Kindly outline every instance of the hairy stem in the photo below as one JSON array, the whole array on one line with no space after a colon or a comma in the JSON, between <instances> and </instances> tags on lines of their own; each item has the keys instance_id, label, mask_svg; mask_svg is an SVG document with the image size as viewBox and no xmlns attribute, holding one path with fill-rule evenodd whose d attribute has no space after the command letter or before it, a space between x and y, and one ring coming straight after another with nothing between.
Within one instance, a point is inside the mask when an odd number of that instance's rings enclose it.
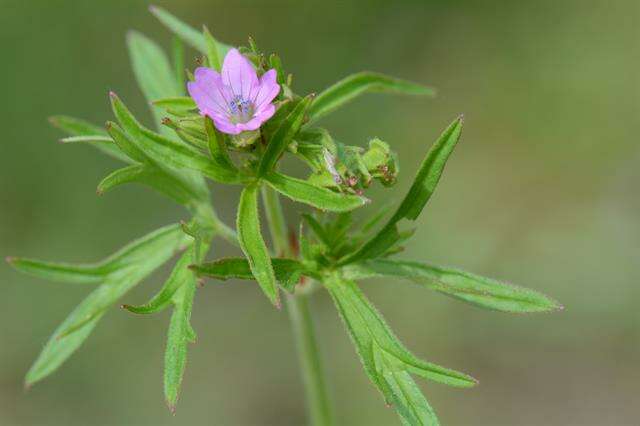
<instances>
[{"instance_id":1,"label":"hairy stem","mask_svg":"<svg viewBox=\"0 0 640 426\"><path fill-rule=\"evenodd\" d=\"M312 426L327 426L333 424L332 419L330 405L313 324L313 321L309 307L309 294L286 294L287 306L291 322L304 384L308 419ZM275 250L278 255L293 257L292 251L287 239L287 229L278 195L271 188L263 187L262 192L268 222Z\"/></svg>"},{"instance_id":2,"label":"hairy stem","mask_svg":"<svg viewBox=\"0 0 640 426\"><path fill-rule=\"evenodd\" d=\"M308 300L309 294L301 294L299 295L286 295L287 305L292 325L302 372L310 424L314 426L324 426L332 424L330 405L325 383Z\"/></svg>"}]
</instances>

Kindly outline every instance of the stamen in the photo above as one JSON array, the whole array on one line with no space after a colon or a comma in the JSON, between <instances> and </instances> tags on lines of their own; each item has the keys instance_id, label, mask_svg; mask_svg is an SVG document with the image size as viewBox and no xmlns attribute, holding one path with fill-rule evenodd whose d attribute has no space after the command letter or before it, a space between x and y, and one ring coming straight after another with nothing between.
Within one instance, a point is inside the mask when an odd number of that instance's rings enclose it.
<instances>
[{"instance_id":1,"label":"stamen","mask_svg":"<svg viewBox=\"0 0 640 426\"><path fill-rule=\"evenodd\" d=\"M230 117L231 120L236 123L245 123L249 121L252 117L254 112L254 106L252 102L243 98L237 94L229 103Z\"/></svg>"}]
</instances>

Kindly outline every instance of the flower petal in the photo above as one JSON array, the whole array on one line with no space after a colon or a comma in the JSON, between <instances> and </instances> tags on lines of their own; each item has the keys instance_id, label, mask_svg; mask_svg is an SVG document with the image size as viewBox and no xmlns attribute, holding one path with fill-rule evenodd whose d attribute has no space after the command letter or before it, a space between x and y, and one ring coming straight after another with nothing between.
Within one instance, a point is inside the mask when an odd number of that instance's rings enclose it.
<instances>
[{"instance_id":1,"label":"flower petal","mask_svg":"<svg viewBox=\"0 0 640 426\"><path fill-rule=\"evenodd\" d=\"M261 107L265 106L271 102L278 94L280 90L280 86L276 83L276 71L272 69L268 71L261 77L260 82L258 89L255 93L253 102L257 109L261 109Z\"/></svg>"},{"instance_id":2,"label":"flower petal","mask_svg":"<svg viewBox=\"0 0 640 426\"><path fill-rule=\"evenodd\" d=\"M227 134L235 135L240 134L242 130L238 128L235 124L231 123L228 119L224 118L216 117L212 117L213 121L216 128L220 131Z\"/></svg>"},{"instance_id":3,"label":"flower petal","mask_svg":"<svg viewBox=\"0 0 640 426\"><path fill-rule=\"evenodd\" d=\"M276 110L275 105L270 103L269 104L265 104L255 112L253 120L254 119L259 119L261 123L265 122L273 116Z\"/></svg>"},{"instance_id":4,"label":"flower petal","mask_svg":"<svg viewBox=\"0 0 640 426\"><path fill-rule=\"evenodd\" d=\"M222 82L221 76L215 71L205 67L200 67L195 70L194 76L196 81L187 83L187 90L196 103L201 112L210 111L215 111L222 114L226 114L229 112L228 103L228 95Z\"/></svg>"},{"instance_id":5,"label":"flower petal","mask_svg":"<svg viewBox=\"0 0 640 426\"><path fill-rule=\"evenodd\" d=\"M240 96L244 99L248 99L250 94L259 83L256 72L251 63L236 49L230 49L225 57L222 69L222 81L231 88L231 90L235 96Z\"/></svg>"}]
</instances>

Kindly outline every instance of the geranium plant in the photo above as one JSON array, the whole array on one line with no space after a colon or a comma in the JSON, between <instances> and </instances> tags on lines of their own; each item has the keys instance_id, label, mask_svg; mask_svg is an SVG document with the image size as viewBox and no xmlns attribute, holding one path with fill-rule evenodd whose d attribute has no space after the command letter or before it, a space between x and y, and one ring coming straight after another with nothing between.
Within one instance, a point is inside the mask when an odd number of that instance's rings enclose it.
<instances>
[{"instance_id":1,"label":"geranium plant","mask_svg":"<svg viewBox=\"0 0 640 426\"><path fill-rule=\"evenodd\" d=\"M172 308L165 359L164 389L167 405L174 411L184 371L188 344L197 337L189 321L198 280L253 279L275 308L285 299L298 344L310 424L331 425L332 419L308 302L314 292L327 291L333 299L367 375L406 425L438 425L437 417L412 379L416 376L457 387L473 387L477 382L468 375L422 360L410 352L395 336L384 319L362 292L358 283L374 276L402 279L486 309L512 313L552 311L561 306L541 293L446 267L395 258L414 230L405 226L416 220L432 195L461 134L462 118L455 118L427 152L409 190L393 210L377 209L377 203L365 197L370 185L393 186L398 174L398 159L387 143L373 138L366 147L338 143L328 130L317 125L319 119L366 92L385 92L409 95L432 95L431 88L371 72L352 74L318 94L304 96L294 93L291 74L286 74L277 54L264 55L251 39L246 47L234 48L218 41L205 29L200 33L160 8L151 8L154 15L175 34L172 61L158 45L138 32L129 33L128 46L136 79L152 108L155 121L154 130L140 123L117 94L109 93L115 120L107 122L104 129L76 118L57 116L50 121L69 135L61 141L89 144L126 163L98 183L99 195L129 182L146 185L184 206L190 217L184 221L161 228L133 242L102 261L92 264L55 263L23 258L7 259L16 269L45 279L96 286L55 331L25 378L27 387L51 374L85 341L107 310L156 269L180 252L179 258L161 289L143 305L121 305L129 312L146 315ZM235 228L220 222L211 201L208 180L217 184L241 186ZM206 261L213 240L223 238L240 247L244 256ZM285 156L296 158L308 166L308 175L295 177L279 170L279 161ZM280 204L281 195L305 208L298 223L286 224ZM183 42L202 54L195 71L185 71ZM360 208L372 211L366 220L353 224L351 212ZM265 241L260 219L262 209L271 235L271 248Z\"/></svg>"}]
</instances>

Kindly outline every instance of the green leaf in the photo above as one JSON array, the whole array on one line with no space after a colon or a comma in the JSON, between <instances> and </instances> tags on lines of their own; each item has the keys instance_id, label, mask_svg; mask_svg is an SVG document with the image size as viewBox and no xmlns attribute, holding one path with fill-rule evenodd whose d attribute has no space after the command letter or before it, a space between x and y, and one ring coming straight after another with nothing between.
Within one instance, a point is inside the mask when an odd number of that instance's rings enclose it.
<instances>
[{"instance_id":1,"label":"green leaf","mask_svg":"<svg viewBox=\"0 0 640 426\"><path fill-rule=\"evenodd\" d=\"M342 270L345 276L351 279L362 279L376 277L395 277L407 279L420 285L484 308L505 312L517 313L534 312L542 312L562 309L561 304L534 290L516 286L462 271L415 262L384 259L371 260L345 266Z\"/></svg>"},{"instance_id":2,"label":"green leaf","mask_svg":"<svg viewBox=\"0 0 640 426\"><path fill-rule=\"evenodd\" d=\"M106 133L104 129L85 120L61 115L49 117L50 123L55 127L72 136L84 136L101 135L105 137Z\"/></svg>"},{"instance_id":3,"label":"green leaf","mask_svg":"<svg viewBox=\"0 0 640 426\"><path fill-rule=\"evenodd\" d=\"M157 99L153 101L153 104L161 108L166 109L180 111L188 111L196 109L197 107L194 100L189 97L184 97L169 97Z\"/></svg>"},{"instance_id":4,"label":"green leaf","mask_svg":"<svg viewBox=\"0 0 640 426\"><path fill-rule=\"evenodd\" d=\"M151 13L164 25L186 43L204 54L207 54L207 47L204 35L200 32L177 18L164 9L156 6L151 6L150 9ZM221 56L225 56L231 46L222 43L218 43Z\"/></svg>"},{"instance_id":5,"label":"green leaf","mask_svg":"<svg viewBox=\"0 0 640 426\"><path fill-rule=\"evenodd\" d=\"M467 387L474 386L477 382L469 376L443 367L420 360L413 355L399 342L382 317L366 298L354 282L334 275L324 281L325 286L331 295L357 348L365 369L375 383L379 386L380 380L375 366L374 351L382 352L385 356L394 358L397 364L396 368L403 368L413 373L434 381L457 387Z\"/></svg>"},{"instance_id":6,"label":"green leaf","mask_svg":"<svg viewBox=\"0 0 640 426\"><path fill-rule=\"evenodd\" d=\"M150 10L153 15L155 15L158 20L186 43L203 53L206 53L206 45L203 34L180 20L164 9L156 6L150 6Z\"/></svg>"},{"instance_id":7,"label":"green leaf","mask_svg":"<svg viewBox=\"0 0 640 426\"><path fill-rule=\"evenodd\" d=\"M175 406L177 402L186 364L187 352L187 345L191 342L195 342L195 334L190 324L190 320L193 302L196 286L196 280L191 272L189 275L173 295L172 300L174 307L169 326L167 344L165 354L164 383L164 389L165 399L170 410L175 413Z\"/></svg>"},{"instance_id":8,"label":"green leaf","mask_svg":"<svg viewBox=\"0 0 640 426\"><path fill-rule=\"evenodd\" d=\"M110 269L101 263L84 265L80 264L57 263L24 258L11 257L7 257L6 261L17 270L24 273L40 278L52 281L83 284L88 283L97 283L103 281Z\"/></svg>"},{"instance_id":9,"label":"green leaf","mask_svg":"<svg viewBox=\"0 0 640 426\"><path fill-rule=\"evenodd\" d=\"M99 194L119 185L131 182L139 182L150 186L181 204L188 204L193 201L204 201L208 199L208 191L204 183L199 176L188 175L168 168L153 159L144 152L140 146L115 123L107 122L107 128L109 133L122 152L126 153L133 160L142 163L143 168L138 165L116 171L104 179L99 185L98 190Z\"/></svg>"},{"instance_id":10,"label":"green leaf","mask_svg":"<svg viewBox=\"0 0 640 426\"><path fill-rule=\"evenodd\" d=\"M146 303L142 305L135 305L123 304L122 308L137 314L150 314L160 312L171 304L172 298L179 289L192 278L193 274L187 267L194 261L194 246L192 245L188 250L184 252L174 267L171 274L164 284L159 292L155 295Z\"/></svg>"},{"instance_id":11,"label":"green leaf","mask_svg":"<svg viewBox=\"0 0 640 426\"><path fill-rule=\"evenodd\" d=\"M52 281L70 283L92 283L104 281L108 275L137 262L143 261L149 246L155 246L157 240L163 240L167 234L171 234L176 225L171 225L132 242L101 261L94 263L78 264L53 262L17 257L8 257L6 261L18 271L37 277Z\"/></svg>"},{"instance_id":12,"label":"green leaf","mask_svg":"<svg viewBox=\"0 0 640 426\"><path fill-rule=\"evenodd\" d=\"M310 123L333 111L346 103L367 92L382 92L409 95L424 95L433 96L435 93L434 89L410 82L398 79L377 73L369 72L361 72L349 76L339 81L319 94L312 104L309 113Z\"/></svg>"},{"instance_id":13,"label":"green leaf","mask_svg":"<svg viewBox=\"0 0 640 426\"><path fill-rule=\"evenodd\" d=\"M421 166L407 195L396 212L392 220L399 220L403 217L414 221L418 217L433 193L440 179L447 161L458 141L462 130L462 117L459 117L447 128L431 148Z\"/></svg>"},{"instance_id":14,"label":"green leaf","mask_svg":"<svg viewBox=\"0 0 640 426\"><path fill-rule=\"evenodd\" d=\"M328 246L332 245L331 244L331 238L326 232L324 227L316 218L309 214L305 213L301 215L303 220L307 223L313 232L313 234L317 237L319 241Z\"/></svg>"},{"instance_id":15,"label":"green leaf","mask_svg":"<svg viewBox=\"0 0 640 426\"><path fill-rule=\"evenodd\" d=\"M177 84L180 89L180 93L184 95L186 88L186 82L184 54L184 45L181 39L174 35L172 42L172 54L174 71L176 79Z\"/></svg>"},{"instance_id":16,"label":"green leaf","mask_svg":"<svg viewBox=\"0 0 640 426\"><path fill-rule=\"evenodd\" d=\"M133 69L137 82L143 93L147 101L151 102L157 99L178 96L182 94L182 88L178 86L176 76L174 75L172 67L164 51L154 42L138 32L130 31L127 36L127 44ZM164 113L155 107L152 107L156 128L168 135L170 131L161 125L161 121Z\"/></svg>"},{"instance_id":17,"label":"green leaf","mask_svg":"<svg viewBox=\"0 0 640 426\"><path fill-rule=\"evenodd\" d=\"M128 135L114 122L108 121L106 124L106 128L109 134L112 138L114 142L123 153L129 158L130 162L132 161L139 163L154 165L153 161L138 145L134 143L133 139Z\"/></svg>"},{"instance_id":18,"label":"green leaf","mask_svg":"<svg viewBox=\"0 0 640 426\"><path fill-rule=\"evenodd\" d=\"M198 275L213 278L224 281L230 279L255 280L248 262L246 258L225 258L214 261L196 265L191 265L191 269ZM285 258L272 258L271 261L275 274L276 279L286 291L293 291L295 286L300 280L301 276L310 273L299 261Z\"/></svg>"},{"instance_id":19,"label":"green leaf","mask_svg":"<svg viewBox=\"0 0 640 426\"><path fill-rule=\"evenodd\" d=\"M337 212L349 211L362 206L367 202L366 198L360 196L338 193L326 188L316 186L302 180L275 172L271 172L264 176L264 181L279 192L295 201L305 203L322 210Z\"/></svg>"},{"instance_id":20,"label":"green leaf","mask_svg":"<svg viewBox=\"0 0 640 426\"><path fill-rule=\"evenodd\" d=\"M200 262L204 252L208 249L208 241L198 241L194 241L181 257L174 267L171 274L157 294L153 296L151 300L143 305L122 305L123 308L137 314L150 314L162 311L172 302L172 298L181 287L192 280L194 273L189 267L194 263Z\"/></svg>"},{"instance_id":21,"label":"green leaf","mask_svg":"<svg viewBox=\"0 0 640 426\"><path fill-rule=\"evenodd\" d=\"M446 163L460 137L462 126L462 117L459 117L447 128L431 148L424 159L409 191L394 214L380 231L357 251L344 259L339 263L344 264L364 259L374 258L385 254L393 245L402 240L403 235L398 229L397 224L401 219L416 220L430 198L443 172Z\"/></svg>"},{"instance_id":22,"label":"green leaf","mask_svg":"<svg viewBox=\"0 0 640 426\"><path fill-rule=\"evenodd\" d=\"M252 273L258 283L271 302L277 307L280 308L280 299L274 271L271 262L267 247L262 236L259 219L258 204L258 192L259 186L256 184L251 184L243 189L240 198L236 225L240 246L248 261Z\"/></svg>"},{"instance_id":23,"label":"green leaf","mask_svg":"<svg viewBox=\"0 0 640 426\"><path fill-rule=\"evenodd\" d=\"M130 141L136 145L139 150L143 152L157 163L179 170L184 168L195 170L216 181L224 183L240 183L245 179L242 175L230 172L223 165L216 163L215 159L210 159L197 149L182 142L170 139L146 129L140 124L116 95L111 92L112 107L115 114L126 133L131 137Z\"/></svg>"},{"instance_id":24,"label":"green leaf","mask_svg":"<svg viewBox=\"0 0 640 426\"><path fill-rule=\"evenodd\" d=\"M50 123L57 128L74 137L82 137L93 138L106 137L107 134L105 130L84 120L66 116L58 115L60 116L53 116L49 118ZM130 163L131 161L126 155L122 153L118 147L112 143L111 144L101 143L94 143L87 141L91 145L110 156L119 160Z\"/></svg>"},{"instance_id":25,"label":"green leaf","mask_svg":"<svg viewBox=\"0 0 640 426\"><path fill-rule=\"evenodd\" d=\"M422 394L420 390L411 377L409 373L401 368L396 368L394 359L383 352L379 351L374 351L374 357L375 365L383 387L389 399L388 401L396 410L400 416L403 424L408 426L421 425L438 426L439 422L435 413Z\"/></svg>"},{"instance_id":26,"label":"green leaf","mask_svg":"<svg viewBox=\"0 0 640 426\"><path fill-rule=\"evenodd\" d=\"M127 43L134 73L139 86L148 101L170 97L176 97L181 95L181 89L177 84L175 75L166 54L159 45L142 34L136 31L130 31L127 35Z\"/></svg>"},{"instance_id":27,"label":"green leaf","mask_svg":"<svg viewBox=\"0 0 640 426\"><path fill-rule=\"evenodd\" d=\"M213 37L206 26L203 29L203 33L205 42L206 50L206 55L208 59L209 68L210 67L219 72L220 72L222 65L222 60L220 52L218 45L218 41Z\"/></svg>"},{"instance_id":28,"label":"green leaf","mask_svg":"<svg viewBox=\"0 0 640 426\"><path fill-rule=\"evenodd\" d=\"M329 292L351 337L366 373L383 395L387 403L394 406L402 420L403 424L412 425L438 425L437 417L409 375L413 374L445 384L461 387L469 387L478 383L472 378L464 374L417 359L396 338L382 317L361 292L354 282L333 274L326 279L323 283Z\"/></svg>"},{"instance_id":29,"label":"green leaf","mask_svg":"<svg viewBox=\"0 0 640 426\"><path fill-rule=\"evenodd\" d=\"M301 127L305 114L314 96L310 95L300 101L286 117L279 126L267 142L267 147L263 155L258 168L258 176L263 176L273 170L278 160L284 151L289 145Z\"/></svg>"},{"instance_id":30,"label":"green leaf","mask_svg":"<svg viewBox=\"0 0 640 426\"><path fill-rule=\"evenodd\" d=\"M25 381L28 386L46 377L58 368L85 340L109 306L166 261L178 250L184 246L187 238L178 225L171 225L155 231L123 248L115 254L92 266L102 273L106 271L102 284L98 287L82 302L76 308L54 332L36 361L27 374Z\"/></svg>"},{"instance_id":31,"label":"green leaf","mask_svg":"<svg viewBox=\"0 0 640 426\"><path fill-rule=\"evenodd\" d=\"M193 193L191 189L177 180L172 178L158 169L145 165L139 164L116 170L104 178L99 184L97 190L98 194L101 195L114 188L127 183L140 183L149 186L180 204L186 205L200 196L197 194Z\"/></svg>"}]
</instances>

